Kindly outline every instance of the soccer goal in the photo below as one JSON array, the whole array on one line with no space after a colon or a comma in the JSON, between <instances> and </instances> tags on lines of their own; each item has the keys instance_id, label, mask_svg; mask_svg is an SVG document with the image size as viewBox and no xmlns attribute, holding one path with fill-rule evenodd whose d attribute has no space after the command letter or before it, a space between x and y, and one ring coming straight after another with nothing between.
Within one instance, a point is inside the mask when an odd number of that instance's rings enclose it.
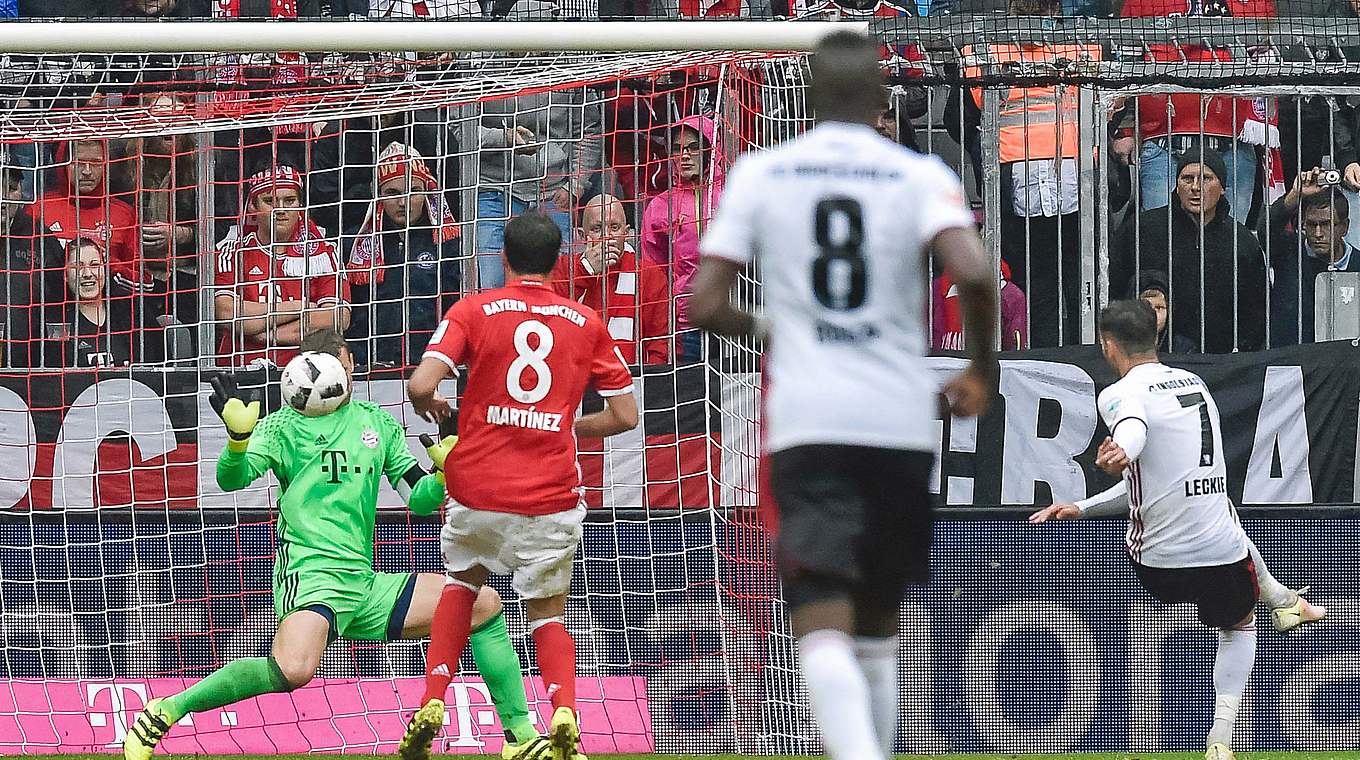
<instances>
[{"instance_id":1,"label":"soccer goal","mask_svg":"<svg viewBox=\"0 0 1360 760\"><path fill-rule=\"evenodd\" d=\"M226 435L206 401L213 372L232 371L278 406L276 369L291 351L286 335L242 336L219 311L221 299L342 301L361 373L354 393L389 408L406 426L412 450L429 427L405 404L404 380L446 307L461 294L500 284L500 233L507 218L529 207L547 212L563 229L563 291L601 311L637 376L644 424L579 454L590 512L567 615L579 652L585 751L785 751L812 734L796 711L788 640L766 641L782 625L764 536L755 521L758 388L753 347L706 340L685 325L678 291L694 263L694 245L734 157L799 133L811 120L802 100L804 54L827 24L236 24L204 25L42 25L0 29L0 92L13 106L0 122L10 249L22 248L32 265L7 263L0 415L0 599L4 613L0 689L0 752L115 752L145 700L183 687L231 659L265 653L275 624L269 582L274 550L274 484L228 495L216 487L213 467ZM423 643L359 644L333 643L312 685L185 719L162 747L172 753L390 752L421 692ZM438 523L409 516L395 492L382 491L374 557L379 570L438 570ZM503 741L485 688L468 658L450 693L450 720L435 751L495 753ZM524 618L506 585L511 633L527 666ZM280 268L268 272L247 255L252 246L272 254ZM530 701L546 716L547 694L529 678Z\"/></svg>"}]
</instances>

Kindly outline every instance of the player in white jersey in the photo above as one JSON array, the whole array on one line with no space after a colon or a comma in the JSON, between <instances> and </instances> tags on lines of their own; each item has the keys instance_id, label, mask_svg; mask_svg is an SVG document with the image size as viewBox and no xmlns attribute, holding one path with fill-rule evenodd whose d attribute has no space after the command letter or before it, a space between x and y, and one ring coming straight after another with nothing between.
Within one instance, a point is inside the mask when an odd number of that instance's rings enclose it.
<instances>
[{"instance_id":1,"label":"player in white jersey","mask_svg":"<svg viewBox=\"0 0 1360 760\"><path fill-rule=\"evenodd\" d=\"M859 35L838 32L825 38L813 56L809 96L819 123L805 135L768 152L746 154L733 167L715 218L700 246L703 256L686 313L694 324L722 335L770 335L766 343L766 442L771 455L771 483L780 514L777 560L812 707L829 754L838 760L884 758L891 753L897 710L897 620L906 587L928 582L932 519L928 488L936 439L939 390L921 357L928 348L926 305L929 257L933 254L960 286L972 365L944 389L957 415L982 413L995 390L996 277L987 263L957 177L935 158L917 155L879 136L873 128L885 107L878 43ZM766 317L757 318L731 304L730 289L742 269L759 257Z\"/></svg>"},{"instance_id":2,"label":"player in white jersey","mask_svg":"<svg viewBox=\"0 0 1360 760\"><path fill-rule=\"evenodd\" d=\"M1143 300L1111 302L1100 314L1101 350L1120 378L1098 395L1098 410L1110 433L1099 449L1096 465L1123 478L1112 489L1074 504L1057 503L1030 516L1033 523L1103 514L1129 513L1126 547L1139 582L1160 602L1195 604L1201 623L1220 630L1213 677L1216 694L1214 721L1207 739L1207 760L1232 760L1231 741L1238 706L1254 662L1256 648L1255 607L1258 597L1259 554L1242 529L1229 496L1218 409L1204 381L1191 372L1161 364L1156 354L1157 332L1155 311ZM1284 589L1292 597L1293 626L1322 619L1327 611Z\"/></svg>"}]
</instances>

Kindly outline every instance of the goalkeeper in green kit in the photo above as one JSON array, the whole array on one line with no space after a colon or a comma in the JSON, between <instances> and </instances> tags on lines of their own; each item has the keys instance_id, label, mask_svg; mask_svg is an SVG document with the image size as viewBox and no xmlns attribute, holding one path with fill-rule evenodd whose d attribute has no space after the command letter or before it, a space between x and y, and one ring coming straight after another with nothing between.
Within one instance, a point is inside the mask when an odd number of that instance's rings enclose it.
<instances>
[{"instance_id":1,"label":"goalkeeper in green kit","mask_svg":"<svg viewBox=\"0 0 1360 760\"><path fill-rule=\"evenodd\" d=\"M260 402L239 391L230 376L214 377L212 403L228 429L229 440L217 463L217 481L225 492L240 490L271 470L279 482L278 539L273 578L274 608L279 621L269 656L234 660L178 695L150 700L124 739L125 760L147 760L168 729L187 714L215 709L261 694L293 691L313 678L327 644L337 637L376 641L427 637L444 582L441 573L378 573L371 567L379 478L384 476L416 515L436 512L446 496L442 465L457 439L451 436L437 442L423 436L436 471L428 475L407 448L404 430L393 416L372 402L349 400L327 415L309 417L287 406L259 420ZM508 760L533 758L547 752L547 744L530 723L519 660L508 636L497 592L484 586L476 600L472 646L475 662L487 686L507 737L502 756ZM341 334L321 329L304 338L300 351L329 354L339 359L351 378L354 363ZM405 760L429 758L428 741L424 747L401 747Z\"/></svg>"}]
</instances>

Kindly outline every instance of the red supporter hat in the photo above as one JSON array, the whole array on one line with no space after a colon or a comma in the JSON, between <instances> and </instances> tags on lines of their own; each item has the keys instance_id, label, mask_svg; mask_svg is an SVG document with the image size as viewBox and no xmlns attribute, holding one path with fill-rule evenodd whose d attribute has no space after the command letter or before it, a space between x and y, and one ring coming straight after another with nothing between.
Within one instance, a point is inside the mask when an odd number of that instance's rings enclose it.
<instances>
[{"instance_id":1,"label":"red supporter hat","mask_svg":"<svg viewBox=\"0 0 1360 760\"><path fill-rule=\"evenodd\" d=\"M390 180L406 176L409 171L411 177L422 179L427 190L435 187L435 180L418 151L399 143L393 142L387 146L379 157L377 172L379 186Z\"/></svg>"}]
</instances>

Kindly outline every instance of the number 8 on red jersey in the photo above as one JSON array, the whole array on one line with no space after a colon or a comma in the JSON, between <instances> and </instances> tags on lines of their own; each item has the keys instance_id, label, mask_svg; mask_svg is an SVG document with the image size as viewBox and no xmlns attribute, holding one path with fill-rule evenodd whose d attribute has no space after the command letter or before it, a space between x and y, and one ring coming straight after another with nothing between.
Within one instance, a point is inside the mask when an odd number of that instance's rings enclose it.
<instances>
[{"instance_id":1,"label":"number 8 on red jersey","mask_svg":"<svg viewBox=\"0 0 1360 760\"><path fill-rule=\"evenodd\" d=\"M459 363L468 365L468 381L459 406L459 445L453 450L446 469L449 494L457 502L471 508L527 515L549 514L577 507L580 500L580 481L573 428L577 409L588 385L604 396L632 393L632 378L605 325L595 312L558 295L539 282L523 281L461 300L450 309L432 337L424 357L437 359L455 371Z\"/></svg>"}]
</instances>

